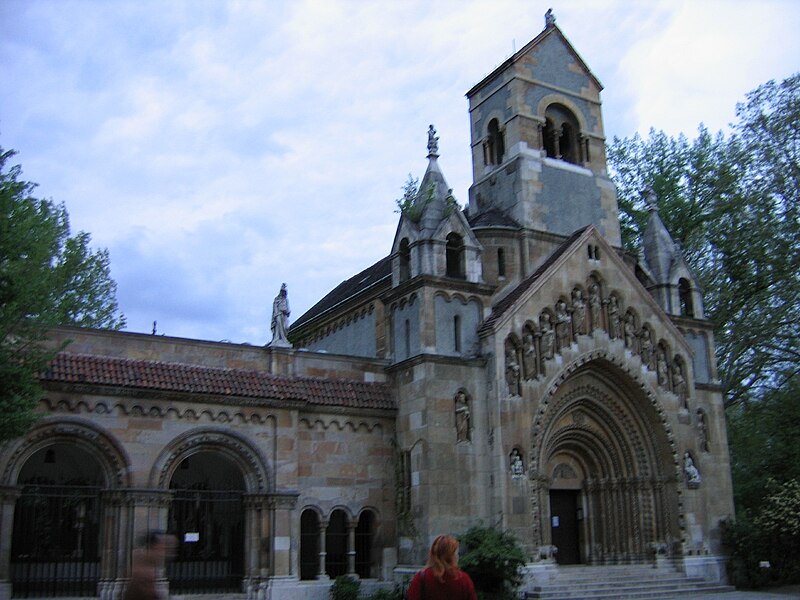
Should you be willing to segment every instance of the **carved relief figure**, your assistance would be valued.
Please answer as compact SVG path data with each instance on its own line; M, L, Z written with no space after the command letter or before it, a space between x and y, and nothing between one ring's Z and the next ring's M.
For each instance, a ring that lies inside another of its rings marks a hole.
M555 337L551 322L551 318L549 313L545 312L540 315L541 347L542 355L544 359L549 359L553 358L555 350Z
M592 329L597 329L601 327L600 317L601 313L602 302L599 285L594 281L589 287L589 314Z
M559 351L567 347L571 344L570 317L567 311L567 306L565 300L559 300L556 304L555 313L556 311L556 322L555 326L557 342Z
M455 415L457 442L470 441L470 411L466 394L460 390L456 395L454 399L455 407Z
M672 376L672 391L681 399L681 404L684 408L688 408L688 387L682 371L682 367L680 362L676 360L673 367Z
M689 487L697 488L702 481L702 478L699 471L695 465L690 453L687 450L684 455L684 471Z
M640 351L642 362L648 368L652 369L653 353L653 349L651 335L648 328L644 327L640 333Z
M506 378L509 394L514 395L519 395L520 373L520 368L516 356L516 350L511 344L506 347L505 359L506 365Z
M275 346L292 347L287 337L288 325L288 318L290 314L288 300L287 285L283 283L280 290L273 303L273 309L271 323L272 339L270 346Z
M512 477L516 479L524 477L524 466L521 454L517 448L514 448L511 453L510 458L510 468Z
M576 337L580 334L583 334L587 333L586 320L586 308L582 293L582 292L579 288L575 288L572 293L573 332Z
M609 298L607 307L608 317L609 336L614 339L621 337L620 332L620 327L619 308L618 301L615 295L612 294Z
M527 326L523 331L523 365L524 377L528 379L536 378L538 365L536 349L536 341L533 332Z

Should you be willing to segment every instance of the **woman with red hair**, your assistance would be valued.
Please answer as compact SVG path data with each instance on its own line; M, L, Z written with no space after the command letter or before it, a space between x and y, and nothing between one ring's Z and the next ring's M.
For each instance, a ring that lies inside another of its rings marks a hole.
M458 568L458 553L459 541L453 537L445 535L439 535L434 541L429 552L427 568L417 573L412 580L407 593L408 600L477 600L476 594L472 580L467 573Z

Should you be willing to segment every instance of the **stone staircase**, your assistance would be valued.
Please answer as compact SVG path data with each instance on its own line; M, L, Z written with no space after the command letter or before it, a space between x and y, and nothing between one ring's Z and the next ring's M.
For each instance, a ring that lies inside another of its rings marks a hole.
M663 599L677 597L694 597L702 594L728 592L734 591L734 587L706 581L699 578L691 578L669 567L656 568L645 565L626 565L622 566L562 566L546 581L539 582L535 581L533 587L529 587L525 597L528 600L571 600L636 599Z

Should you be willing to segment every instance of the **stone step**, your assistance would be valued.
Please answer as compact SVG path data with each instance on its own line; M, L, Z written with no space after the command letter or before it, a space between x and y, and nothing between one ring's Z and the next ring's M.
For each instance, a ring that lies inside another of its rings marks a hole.
M529 600L579 600L645 599L669 598L735 591L733 587L721 585L696 578L690 578L672 569L666 568L650 568L643 566L615 566L613 567L573 567L561 568L553 578L528 590L525 597Z

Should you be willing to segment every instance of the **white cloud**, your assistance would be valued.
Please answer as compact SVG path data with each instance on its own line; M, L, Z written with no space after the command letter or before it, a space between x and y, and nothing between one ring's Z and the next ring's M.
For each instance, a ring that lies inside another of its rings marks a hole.
M397 221L394 203L409 172L421 177L425 164L427 124L434 123L439 131L442 168L460 203L466 203L471 171L466 91L541 30L546 6L512 0L414 1L302 0L287 2L85 2L6 0L0 7L0 144L19 150L25 177L41 184L40 194L66 202L74 228L88 230L97 245L109 247L121 304L132 330L149 332L154 318L164 334L266 343L271 299L287 281L295 319L343 279L371 265L389 251ZM788 1L759 3L757 20L746 2L646 2L579 0L552 4L561 28L604 85L606 133L626 136L650 126L692 134L700 121L731 120L735 102L761 81L790 74L796 56L799 7Z

